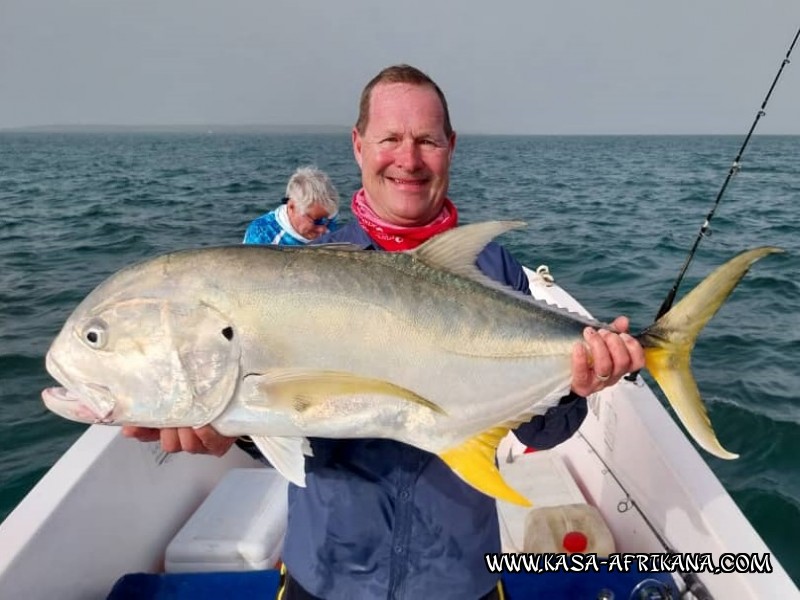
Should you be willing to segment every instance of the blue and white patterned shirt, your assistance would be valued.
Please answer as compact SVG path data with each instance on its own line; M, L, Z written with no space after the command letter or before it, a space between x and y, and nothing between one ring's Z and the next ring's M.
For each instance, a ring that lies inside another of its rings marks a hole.
M261 216L254 220L248 225L243 240L243 244L280 245L306 245L310 240L299 234L292 226L288 217L287 205L283 204L274 210Z

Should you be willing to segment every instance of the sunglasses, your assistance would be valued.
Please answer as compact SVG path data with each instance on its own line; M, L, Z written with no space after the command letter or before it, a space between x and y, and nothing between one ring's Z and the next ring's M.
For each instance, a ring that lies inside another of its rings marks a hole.
M316 219L312 220L315 226L322 226L329 227L336 221L338 214L335 214L330 216Z

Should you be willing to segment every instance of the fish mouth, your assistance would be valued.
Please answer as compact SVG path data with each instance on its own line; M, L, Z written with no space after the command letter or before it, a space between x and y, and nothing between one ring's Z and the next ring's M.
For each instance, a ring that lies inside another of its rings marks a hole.
M89 402L66 388L60 386L45 388L40 395L46 406L53 412L65 418L82 423L105 424L113 424L112 409L106 412L98 410Z
M82 423L91 423L110 424L114 422L112 415L115 402L109 400L96 402L85 396L66 387L56 386L43 389L41 393L42 399L49 410L65 418ZM46 370L60 383L67 385L68 378L64 374L63 370L48 352L46 359ZM98 395L102 398L111 398L110 390L105 386L93 383L85 383L80 386L85 388L93 394ZM104 405L110 407L104 409Z

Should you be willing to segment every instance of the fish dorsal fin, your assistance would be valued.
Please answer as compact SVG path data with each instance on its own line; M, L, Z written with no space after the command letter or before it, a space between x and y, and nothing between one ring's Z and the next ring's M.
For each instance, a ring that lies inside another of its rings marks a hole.
M527 223L520 221L489 221L457 227L440 234L408 253L429 266L462 276L509 295L554 312L586 319L586 324L592 326L603 326L598 321L583 316L576 312L543 299L536 298L493 279L484 274L476 265L477 258L485 246L494 238L508 231L524 227Z
M486 278L475 265L477 257L487 244L496 237L508 231L519 228L524 227L526 223L519 221L488 221L479 223L470 224L451 229L432 238L417 248L409 252L418 259L434 267L471 278Z
M323 249L341 251L361 251L365 250L365 246L364 246L349 242L328 242L330 243L309 244L303 247L312 250L325 250Z
M299 487L305 487L305 456L313 456L309 440L303 437L274 437L252 436L253 442L273 467L285 478Z
M508 485L502 477L496 465L495 459L497 447L500 441L509 431L506 427L500 426L484 432L470 439L458 446L440 453L439 457L457 474L469 484L486 495L523 506L530 507L531 503L523 496Z

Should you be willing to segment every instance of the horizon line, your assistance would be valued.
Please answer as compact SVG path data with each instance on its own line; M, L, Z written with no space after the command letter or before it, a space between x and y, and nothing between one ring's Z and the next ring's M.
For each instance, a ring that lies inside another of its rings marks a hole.
M93 133L151 132L170 133L203 133L212 135L216 133L295 133L318 134L349 134L353 126L325 124L221 124L217 123L201 124L103 124L97 123L55 124L0 127L0 133L59 133L78 132ZM548 132L527 133L493 132L481 130L461 130L457 135L496 136L522 136L526 137L545 136L707 136L711 135L724 136L745 135L740 132L575 132L562 133ZM800 133L760 133L754 132L753 135L796 136Z

